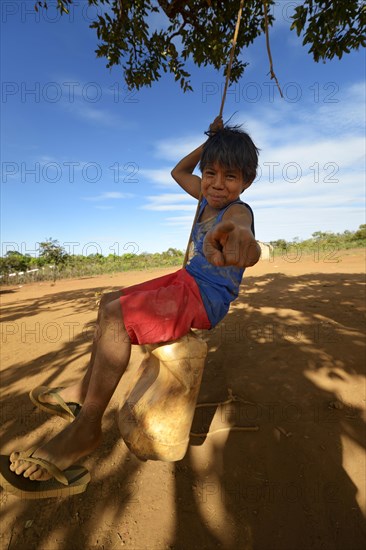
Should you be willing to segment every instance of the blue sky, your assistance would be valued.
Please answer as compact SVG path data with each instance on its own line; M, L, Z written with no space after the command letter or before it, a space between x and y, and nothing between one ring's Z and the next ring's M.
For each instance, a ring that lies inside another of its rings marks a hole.
M119 70L106 70L104 60L95 58L97 39L94 30L88 27L96 11L79 0L68 16L59 17L51 0L48 13L33 11L34 1L5 1L1 2L2 36L2 147L1 151L2 255L12 248L36 256L37 243L49 237L57 239L70 252L75 254L142 252L160 252L171 247L185 249L196 207L195 200L181 191L169 174L179 159L205 140L204 132L219 111L224 80L221 74L209 68L199 68L189 65L194 92L184 94L170 75L165 76L152 87L128 93ZM364 183L365 51L356 52L330 62L316 64L293 32L289 31L288 15L295 3L282 1L277 4L277 22L271 30L271 42L274 67L285 96L282 100L268 76L268 62L264 37L260 37L242 56L250 64L240 82L229 88L223 118L244 126L260 149L260 170L257 179L241 197L254 208L257 239L264 241L310 237L313 232L354 230L364 222Z

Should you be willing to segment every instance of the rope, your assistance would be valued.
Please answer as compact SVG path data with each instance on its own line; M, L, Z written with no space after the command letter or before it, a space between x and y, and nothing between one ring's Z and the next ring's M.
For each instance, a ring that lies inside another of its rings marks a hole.
M183 268L187 265L189 254L190 245L192 240L193 230L194 227L198 218L201 203L202 199L202 192L200 192L200 194L198 202L194 219L192 225L190 233L183 263Z
M270 45L269 34L269 28L268 15L267 4L266 0L264 0L263 4L264 8L265 25L265 29L266 45L268 57L270 65L270 71L269 69L270 78L275 80L278 89L281 97L283 98L284 96L277 78L275 72L274 73L273 63Z
M190 432L190 436L195 437L204 437L212 435L219 432L230 431L252 431L258 431L260 426L234 426L230 427L220 428L207 432L198 433ZM229 387L228 392L228 399L224 401L219 402L203 403L196 405L196 409L201 408L228 404L232 402L240 402L253 405L253 403L245 400L239 396L233 394L231 389Z
M247 426L248 427L240 426L232 426L234 427L230 427L220 428L209 432L197 433L190 432L190 436L193 437L206 437L212 435L219 432L230 431L230 432L234 431L238 432L239 431L258 431L260 427L256 426L251 427Z
M232 65L236 43L240 25L242 11L244 4L244 0L241 0L237 18L236 25L234 33L228 66L227 67L225 84L221 102L219 116L222 116L226 97L227 90L230 78ZM202 199L202 194L200 191L200 194L194 219L193 222L187 246L183 263L183 268L185 267L188 261L189 255L189 250L192 238L193 229L197 220Z
M219 116L222 117L230 77L235 48L237 40L240 24L242 12L244 4L244 0L241 0L234 33L228 66L227 67L225 84L220 107ZM233 426L231 427L219 428L208 432L196 433L190 432L190 437L204 437L216 434L217 433L227 431L258 431L260 426ZM226 401L207 403L203 403L196 405L196 409L199 408L215 406L228 404L232 402L240 401L244 403L251 403L244 400L238 396L233 395L231 389L228 389L229 397ZM184 259L183 266L184 268L188 262L189 254L189 250L192 238L193 229L196 223L198 216L202 199L202 193L200 193L196 211L189 237Z
M230 57L227 70L225 85L220 108L219 116L222 116L229 81L230 77L233 58L239 30L241 18L243 6L244 6L244 0L241 0L235 29L234 36L232 43L232 49L231 47Z

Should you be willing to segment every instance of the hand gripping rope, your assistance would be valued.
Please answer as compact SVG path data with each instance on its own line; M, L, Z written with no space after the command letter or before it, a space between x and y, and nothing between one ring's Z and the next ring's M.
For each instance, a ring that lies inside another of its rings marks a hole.
M244 0L241 0L239 9L237 19L229 60L226 73L226 77L224 89L221 101L219 116L222 116L226 97L227 90L230 78L231 70L237 38L239 30ZM256 431L260 428L257 426L233 426L231 427L220 428L209 432L199 433L190 432L190 437L203 437L224 431ZM207 403L201 403L196 405L196 408L209 407L228 404L235 401L243 401L243 399L238 396L233 396L231 389L228 390L229 395L227 400L223 402ZM189 238L184 260L183 267L185 267L188 261L190 244L191 244L193 228L197 220L202 198L202 192L200 195L196 211Z
M241 0L240 3L234 35L232 42L232 47L226 73L226 79L220 107L219 116L222 116L229 82L231 73L231 69L241 20L242 12L244 4L244 0ZM278 89L281 97L283 98L283 94L274 70L270 46L269 35L268 9L266 0L263 0L265 33L266 41L266 45L269 62L269 74L271 79L275 80ZM202 194L200 193L199 199L188 242L183 263L183 267L185 267L188 261L190 244L191 244L193 228L197 220L200 206L202 198Z
M239 30L242 12L244 4L244 0L241 0L233 39L228 66L227 67L225 84L221 102L219 116L222 116L226 97L227 90L230 78L231 70L237 38ZM200 193L196 211L191 230L183 263L183 267L185 267L188 261L189 255L189 250L192 238L193 228L197 220L201 202L202 200L202 193Z
M235 48L239 30L244 2L244 0L241 0L236 23L229 60L226 73L226 78L220 107L219 116L222 116L230 77ZM273 64L269 41L267 1L263 0L264 11L265 29L266 45L270 67L269 72L270 78L275 80L277 86L281 97L284 97L273 68ZM203 437L224 431L255 431L259 430L259 426L231 426L217 429L209 432L199 433L190 432L190 437ZM196 409L203 407L209 407L228 404L237 401L245 403L249 403L239 396L234 395L229 387L228 392L228 399L222 402L208 403L201 403L196 405ZM183 264L184 268L188 262L190 245L192 240L192 235L194 226L197 220L203 193L200 193L199 199L189 238ZM279 426L277 430L284 431ZM286 433L286 436L292 435Z

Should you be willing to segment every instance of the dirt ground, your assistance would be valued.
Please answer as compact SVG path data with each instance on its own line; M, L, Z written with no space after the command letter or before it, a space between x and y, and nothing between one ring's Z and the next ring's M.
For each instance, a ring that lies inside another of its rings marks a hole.
M366 547L365 527L366 501L365 423L366 419L364 310L365 306L365 252L357 249L330 254L263 260L246 272L239 297L227 316L214 330L201 334L210 347L198 402L226 401L229 389L243 401L196 410L192 431L197 432L235 426L258 426L258 431L238 432L231 429L192 440L185 458L177 463L142 462L129 452L119 433L115 415L126 396L127 379L140 364L142 351L134 346L130 365L104 417L104 440L99 449L83 461L93 476L86 493L62 499L22 500L1 490L2 514L0 548L10 550L176 549L305 550L360 550ZM64 426L64 420L36 411L27 394L36 385L65 386L81 375L88 359L100 292L110 291L166 273L173 269L123 273L110 276L2 287L2 384L1 454L28 447L49 437Z

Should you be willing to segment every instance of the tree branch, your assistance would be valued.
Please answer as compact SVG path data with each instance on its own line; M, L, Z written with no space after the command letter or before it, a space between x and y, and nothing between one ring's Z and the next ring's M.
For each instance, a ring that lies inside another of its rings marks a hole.
M165 0L159 0L158 3L159 5L170 20L174 19L177 14L184 10L185 4L186 3L179 0L173 0L173 1L169 3Z
M181 0L174 0L170 3L164 0L159 0L158 3L160 7L164 12L170 21L173 21L177 15L181 16L185 24L189 24L190 25L199 32L204 32L201 26L197 24L196 18L196 14L186 9L186 2L182 2Z
M186 24L186 21L183 22L183 23L176 32L172 33L168 38L170 42L175 36L181 35L180 34L181 32L184 28Z
M270 69L269 74L270 74L270 78L275 80L278 89L282 98L284 97L280 86L277 78L274 71L273 67L273 63L270 46L269 37L269 26L268 19L267 4L266 0L263 1L264 8L265 28L266 44L269 61L270 65Z

